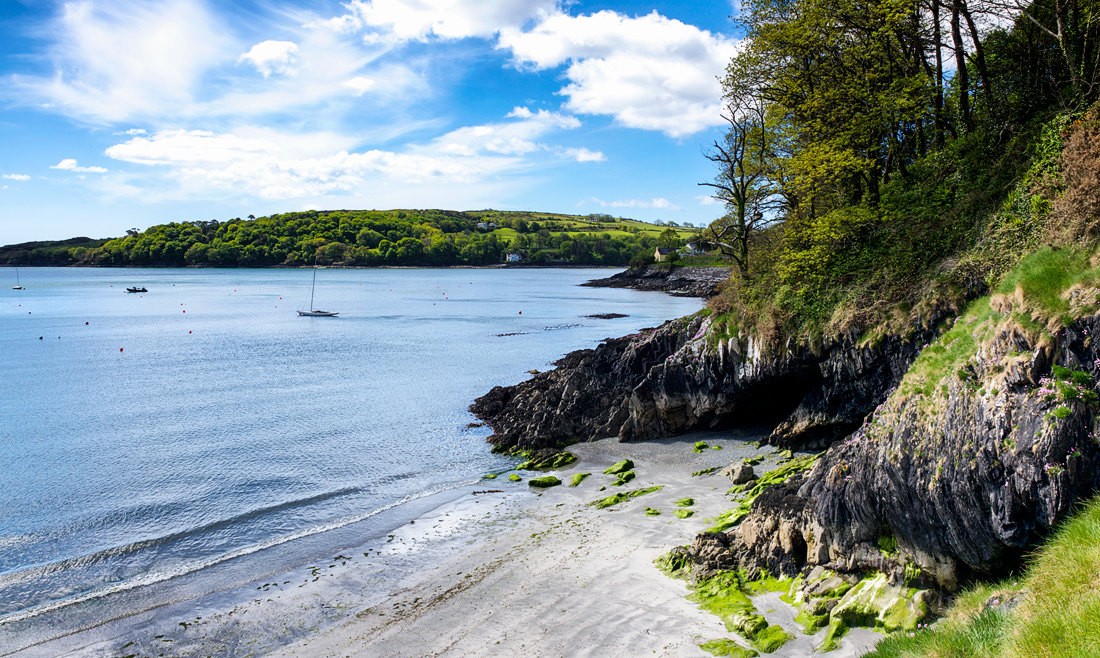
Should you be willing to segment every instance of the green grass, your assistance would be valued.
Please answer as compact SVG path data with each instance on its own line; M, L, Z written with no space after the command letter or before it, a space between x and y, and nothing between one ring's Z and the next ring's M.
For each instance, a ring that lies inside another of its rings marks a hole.
M1013 322L1036 338L1053 324L1064 325L1083 312L1071 313L1070 304L1065 293L1076 285L1091 289L1100 284L1100 268L1090 266L1090 252L1077 249L1053 249L1048 247L1039 250L1026 257L1006 275L992 297L988 296L974 300L950 329L921 352L900 383L897 395L933 395L948 376L967 377L966 365L975 355L979 344L991 337L1006 322ZM1096 311L1096 308L1085 308L1084 312Z
M875 658L913 658L931 656L946 658L1083 658L1100 656L1100 544L1100 499L1095 499L1070 519L1038 550L1022 580L974 587L960 596L940 624L908 634L898 634L883 640L869 656ZM1014 597L1020 599L1017 607L986 605L992 599L1004 601Z
M1063 325L1067 324L1074 319L1069 302L1062 294L1076 284L1094 288L1100 281L1100 268L1091 267L1089 263L1089 253L1079 249L1056 249L1045 247L1023 258L1018 266L1005 277L997 291L1003 294L1021 293L1032 318L1040 322L1053 320Z
M973 301L964 313L947 332L923 350L907 372L899 385L898 394L905 396L920 394L927 396L932 395L946 376L957 374L964 364L973 357L980 341L992 333L995 324L1004 317L992 309L989 296Z

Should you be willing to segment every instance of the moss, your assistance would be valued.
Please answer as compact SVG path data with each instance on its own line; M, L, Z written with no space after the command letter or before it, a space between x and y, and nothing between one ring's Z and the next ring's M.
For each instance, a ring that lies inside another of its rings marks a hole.
M590 476L590 472L579 472L581 473L576 473L570 478L569 485L571 487L576 487L588 477Z
M689 497L685 497L675 501L675 505L679 507L690 507L694 505L694 499Z
M830 623L830 617L828 613L821 615L816 615L807 609L803 609L795 616L794 621L801 625L806 634L813 634Z
M704 451L709 448L708 444L704 441L697 441L693 446L693 452L700 453Z
M641 489L620 492L608 497L594 501L589 504L599 509L602 509L616 505L636 497L655 492L663 488L662 484Z
M829 623L828 628L822 643L817 650L823 653L833 651L839 647L839 640L848 632L849 628L847 624L841 619L834 619Z
M691 517L695 514L693 510L685 509L679 509L674 512L676 516L681 519L686 519Z
M741 634L756 648L765 653L770 653L788 641L791 637L781 627L770 625L757 611L745 590L746 583L741 572L728 571L717 574L709 578L699 580L692 586L693 591L689 599L699 604L702 609L719 617L729 631Z
M879 549L882 554L888 557L898 555L898 549L896 537L890 532L879 537L876 542Z
M490 480L496 479L498 475L497 473L488 473L483 476L483 479Z
M763 474L749 485L747 491L742 484L737 493L745 491L745 495L735 508L722 513L715 518L713 523L705 532L723 532L740 523L749 512L754 501L763 491L772 486L785 482L791 477L812 467L819 455L807 455L791 459L779 467Z
M781 647L791 639L791 635L778 625L769 625L749 641L752 645L764 653L772 653Z
M912 631L928 616L928 610L923 591L890 585L885 574L879 573L862 580L844 595L831 612L833 619L841 619L850 626L866 626L880 628L888 632L900 630Z
M655 564L660 570L670 576L678 578L683 577L687 574L691 563L687 553L681 549L675 549L655 559Z
M552 475L548 475L543 477L533 478L528 481L528 485L531 487L540 488L548 488L561 485L562 481L558 478Z
M755 455L755 456L743 458L742 462L748 465L755 465L760 463L763 459L763 455Z
M565 451L561 451L539 457L532 457L521 463L516 468L520 470L556 470L569 465L577 461L576 456L569 452Z
M710 467L691 473L691 477L696 477L708 475L713 473L721 469L721 466L713 466L715 467Z
M701 649L715 656L733 658L752 658L759 655L757 651L743 647L732 640L728 639L715 639L699 645Z
M509 480L515 482L517 482L522 481L522 477L515 473L513 473L509 475Z
M619 473L616 479L612 484L614 486L622 486L626 484L635 478L636 474L632 471L627 471L623 473Z
M630 471L634 468L634 462L628 459L624 459L614 464L603 472L606 474L611 475L618 475Z
M647 507L645 509L645 516L659 516L663 513L658 509Z

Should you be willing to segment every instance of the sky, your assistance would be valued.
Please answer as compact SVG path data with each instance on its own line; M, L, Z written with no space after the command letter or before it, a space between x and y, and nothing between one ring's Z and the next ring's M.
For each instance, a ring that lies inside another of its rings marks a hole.
M113 237L168 221L219 220L301 210L422 208L527 210L579 214L593 213L703 225L723 214L704 186L716 172L702 154L722 132L720 75L738 47L734 3L726 0L353 0L342 2L291 0L0 0L0 244L74 237Z

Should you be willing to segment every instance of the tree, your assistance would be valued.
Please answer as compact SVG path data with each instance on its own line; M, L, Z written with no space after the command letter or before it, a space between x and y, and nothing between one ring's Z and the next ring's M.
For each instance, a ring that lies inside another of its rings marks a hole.
M727 86L727 106L723 117L729 125L722 142L716 140L705 157L719 167L714 182L699 184L715 189L713 197L725 204L728 214L714 222L703 232L703 240L718 249L725 256L733 260L743 276L747 276L749 264L749 247L751 235L774 219L774 207L778 200L774 176L773 136L768 126L767 105L758 88L746 83L748 79L739 77L737 81Z

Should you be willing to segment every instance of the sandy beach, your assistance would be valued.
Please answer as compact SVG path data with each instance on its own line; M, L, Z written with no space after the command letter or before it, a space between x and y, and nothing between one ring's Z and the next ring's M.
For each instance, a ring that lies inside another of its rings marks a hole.
M306 566L196 600L158 607L15 652L16 656L266 656L303 658L369 656L401 657L562 656L709 656L698 645L710 640L733 637L718 619L687 599L688 585L661 572L653 561L675 546L687 544L720 513L730 508L728 479L719 473L694 477L692 473L762 454L758 472L775 466L780 458L772 449L756 447L753 436L723 433L649 442L625 443L607 440L570 447L579 460L556 474L567 482L574 473L592 473L575 488L565 484L537 493L525 480L543 474L521 470L522 482L509 481L508 474L483 481L387 534L347 548ZM855 628L832 653L817 654L824 632L808 637L793 620L794 610L770 593L754 601L769 622L783 625L794 638L771 656L859 656L882 637L871 631ZM603 510L590 504L614 493L659 485L664 488ZM635 461L636 479L619 488L603 470L623 458ZM693 450L693 442L700 440L721 449ZM686 497L695 501L689 509L675 505ZM679 519L676 510L691 509L692 517Z
M693 472L753 455L770 453L744 440L707 437L708 444L722 447L694 453L691 441L663 441L628 444L605 441L571 447L579 462L558 474L565 480L575 472L593 473L577 487L557 486L530 500L513 500L489 526L484 536L416 578L382 603L357 610L343 621L271 654L282 657L333 656L707 656L697 645L712 639L731 637L719 620L687 600L687 583L667 577L654 566L655 559L676 545L688 543L718 513L727 509L728 480L721 475L691 476ZM637 479L622 488L630 490L661 484L664 489L606 509L595 509L589 503L619 490L602 471L623 457L635 461ZM793 621L793 612L775 596L767 596L757 605L770 621L784 625L796 637L773 656L810 656L823 636L804 636ZM882 637L859 629L843 640L841 647L827 656L857 656ZM677 518L675 501L688 497L695 499L692 518ZM457 510L443 508L424 521L436 522ZM773 453L762 465L771 466L778 460ZM646 515L646 508L661 511L659 516Z

